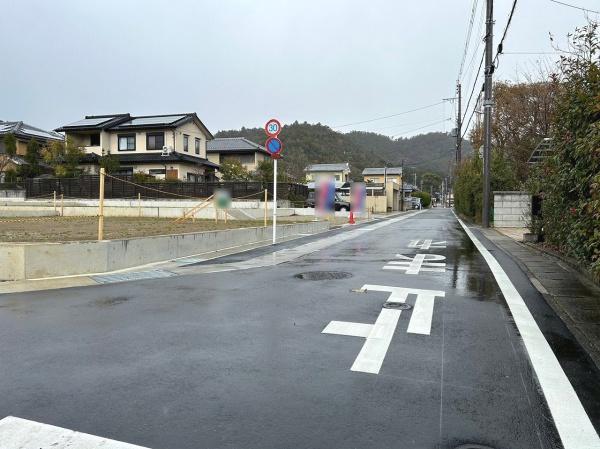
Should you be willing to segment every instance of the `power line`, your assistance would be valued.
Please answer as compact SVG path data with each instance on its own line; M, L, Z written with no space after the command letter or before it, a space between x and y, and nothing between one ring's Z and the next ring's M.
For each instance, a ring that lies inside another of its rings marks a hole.
M381 120L398 116L403 115L414 112L430 108L437 106L443 103L442 101L436 103L421 107L410 110L395 114L375 118L358 122L350 123L342 125L335 126L330 129L336 129L344 127L356 125Z
M517 51L513 52L502 52L503 55L553 55L560 54L560 52L534 52L520 51Z
M549 0L552 2L563 5L569 7L581 10L588 12L597 13L595 14L600 14L600 11L593 10L585 8L570 4L566 3L556 0Z
M482 68L485 54L483 52L480 62L471 91L465 109L465 113L462 118L462 122L464 123L464 120L468 112L469 106L471 102L473 95L477 85L477 83L481 69Z
M397 137L422 129L439 124L440 123L446 122L452 120L451 116L450 118L445 119L434 122L427 125L416 128L391 136L392 139L396 137Z
M459 71L457 79L460 79L462 75L463 71L464 65L468 51L470 45L474 22L478 1L479 0L473 0L470 19L465 40L465 43Z
M493 61L493 65L497 68L497 64L499 55L503 52L503 44L505 39L513 17L516 8L517 0L513 0L513 2L509 16L501 38L499 43L497 47L497 51Z
M472 111L466 126L465 125L465 130L461 137L462 138L464 139L468 131L468 128L474 115L475 114L477 109L475 103L475 105ZM483 91L483 85L482 88L480 92Z

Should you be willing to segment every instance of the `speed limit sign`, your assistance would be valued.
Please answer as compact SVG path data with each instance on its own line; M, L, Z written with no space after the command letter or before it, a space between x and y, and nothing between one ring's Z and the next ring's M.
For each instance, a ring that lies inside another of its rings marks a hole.
M281 129L281 123L277 120L275 119L271 119L266 123L265 128L266 134L270 137L275 137L280 133Z

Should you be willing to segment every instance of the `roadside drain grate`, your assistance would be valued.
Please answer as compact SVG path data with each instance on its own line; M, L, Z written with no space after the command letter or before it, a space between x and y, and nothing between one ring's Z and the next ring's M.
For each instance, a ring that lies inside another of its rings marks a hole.
M386 302L383 304L383 308L389 309L402 310L408 310L413 308L410 304L398 302Z
M353 276L352 274L347 272L333 271L311 271L294 275L294 277L304 280L328 280L341 279L348 278Z

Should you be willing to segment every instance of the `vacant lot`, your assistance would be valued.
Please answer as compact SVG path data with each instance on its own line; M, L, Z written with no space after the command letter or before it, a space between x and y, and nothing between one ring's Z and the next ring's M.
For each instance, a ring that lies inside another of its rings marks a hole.
M0 242L27 242L93 240L97 239L98 221L97 217L44 217L36 218L0 219ZM198 220L194 222L190 220L180 223L174 223L174 219L107 217L104 222L104 239L116 239L157 235L186 233L247 227L258 227L264 225L262 220L253 221L229 220L226 225L221 219L218 224L213 220ZM286 217L285 223L300 221L306 221L307 217Z

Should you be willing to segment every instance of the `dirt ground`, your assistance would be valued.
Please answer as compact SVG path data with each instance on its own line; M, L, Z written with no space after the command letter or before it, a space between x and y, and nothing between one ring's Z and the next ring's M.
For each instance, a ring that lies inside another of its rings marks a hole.
M0 242L38 242L51 241L55 242L95 240L97 238L98 222L97 217L37 217L33 218L0 218ZM247 227L259 227L264 225L262 220L251 221L229 220L226 225L221 219L218 224L213 220L187 220L181 223L174 223L174 219L146 218L106 217L104 223L104 239L117 239L155 235L176 234ZM286 217L277 223L286 223L304 221L310 217Z

